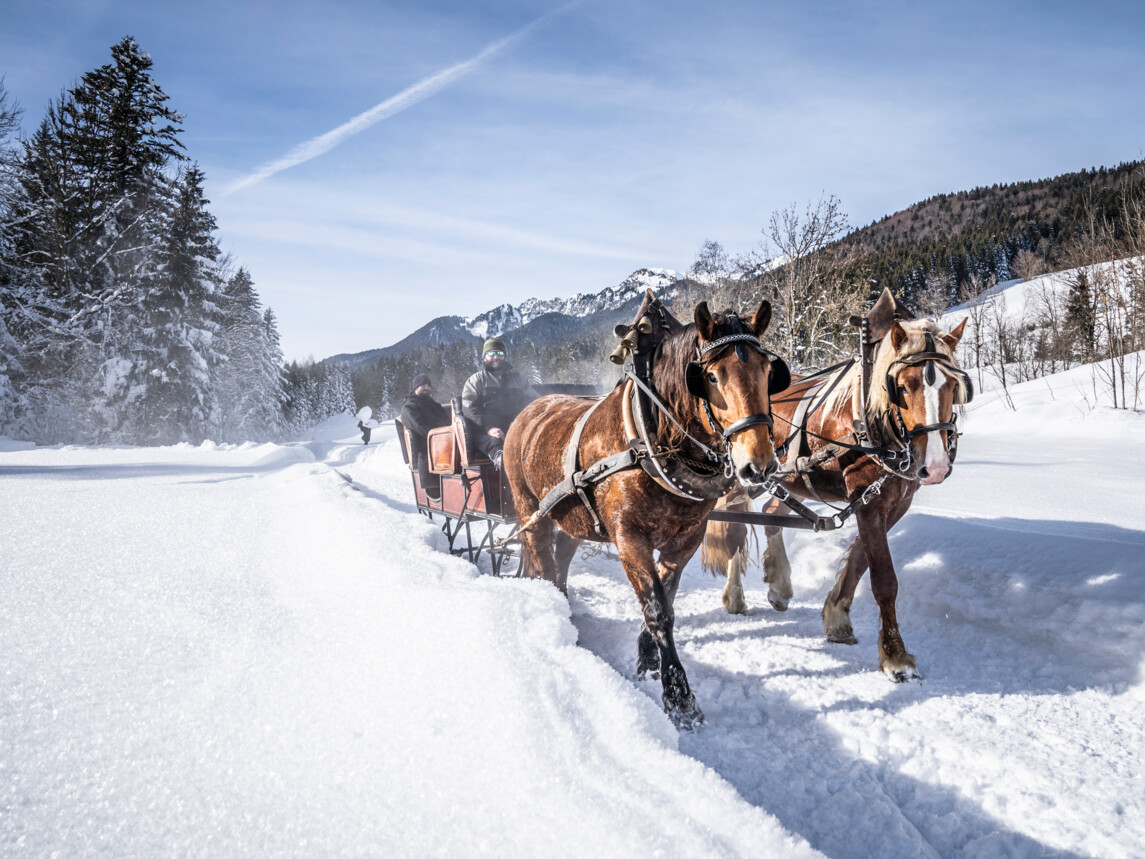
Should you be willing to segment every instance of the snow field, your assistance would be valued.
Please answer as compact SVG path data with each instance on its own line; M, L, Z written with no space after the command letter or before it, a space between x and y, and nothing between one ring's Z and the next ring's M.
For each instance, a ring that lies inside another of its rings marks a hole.
M445 552L445 538L413 508L408 473L386 426L364 447L352 419L335 419L295 445L39 449L0 442L0 853L29 855L150 854L692 856L1145 856L1145 661L1145 545L1139 488L1145 480L1143 416L1082 407L1070 374L1013 388L1016 413L985 392L971 405L952 477L923 491L889 539L899 577L898 620L925 681L894 686L877 671L877 610L864 581L851 613L859 645L831 645L823 639L820 607L854 531L787 534L796 596L783 614L768 606L758 565L748 569L746 616L725 614L717 581L690 563L676 601L677 643L707 723L694 733L678 734L660 710L660 682L633 679L640 608L614 556L576 558L566 600L546 583L492 578Z
M657 707L576 643L565 600L543 583L493 580L447 554L435 527L386 494L397 487L383 479L375 490L347 483L346 462L367 473L396 449L327 445L319 439L300 446L137 450L8 450L0 455L0 539L4 547L0 639L4 684L0 722L2 852L348 855L743 855L762 843L791 856L814 853L703 766L676 751L676 734Z

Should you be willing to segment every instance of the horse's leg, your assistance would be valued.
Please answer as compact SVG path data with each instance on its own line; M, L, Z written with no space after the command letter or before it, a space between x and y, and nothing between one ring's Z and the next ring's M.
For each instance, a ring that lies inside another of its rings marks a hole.
M664 551L659 569L653 559L653 546L647 536L634 528L617 532L616 542L621 562L640 602L644 618L644 628L638 645L643 649L645 632L658 649L663 705L666 713L679 728L690 729L703 721L703 716L696 704L674 644L674 616L672 601L679 582L679 575L683 565L664 558ZM687 558L694 552L703 536L701 529ZM644 660L638 661L638 673Z
M738 547L733 555L728 559L726 572L727 582L722 594L722 602L729 614L746 614L747 608L742 583L742 577L747 565L747 547L745 538L744 543Z
M766 546L763 559L764 581L769 585L768 600L777 611L785 611L793 594L790 563L785 548L782 527L765 526Z
M638 680L645 680L649 675L654 679L659 679L660 659L660 651L656 641L647 627L643 626L638 636L637 647L637 660L636 675Z
M856 644L858 640L854 635L849 613L857 585L867 568L866 556L862 548L861 539L857 536L848 549L837 573L835 584L825 601L822 613L825 635L830 642L845 644Z
M704 717L692 693L682 666L677 655L674 668L663 661L662 680L665 685L665 699L669 698L669 684L673 684L675 688L672 698L686 702L686 706L674 713L668 712L677 726L688 730L703 723ZM684 568L698 547L699 541L689 549L678 553L662 548L656 569L666 597L671 621L667 632L673 655L676 655L674 643L674 602ZM746 556L746 543L738 554ZM702 540L702 530L698 539ZM673 674L678 670L678 675Z
M866 553L863 548L862 529L849 547L838 570L835 584L825 601L822 613L825 635L830 642L853 645L857 643L850 617L850 611L855 591L859 582L869 566ZM909 507L909 501L898 504L890 515L883 536L884 543L887 531L896 524Z
M884 512L875 507L867 516L859 518L859 532L870 569L872 593L880 608L880 628L878 642L881 671L896 682L920 678L914 657L907 652L898 627L895 604L897 596L898 583L889 549L887 535L890 525Z
M583 541L572 537L558 527L554 530L554 549L556 573L556 584L563 593L567 593L567 583L568 571L577 549Z
M542 578L560 586L557 573L557 564L553 549L553 523L550 517L546 516L540 519L530 528L520 533L523 549L523 560L526 574L532 578Z

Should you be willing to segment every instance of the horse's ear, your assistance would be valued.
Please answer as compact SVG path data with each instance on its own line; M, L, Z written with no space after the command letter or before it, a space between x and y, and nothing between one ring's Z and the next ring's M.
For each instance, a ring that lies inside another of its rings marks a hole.
M941 337L953 353L958 343L963 335L968 317L964 317L962 321L953 329L948 333Z
M894 320L891 325L889 332L892 346L897 354L907 338L907 333L899 321Z
M753 333L757 338L761 338L768 327L771 320L771 307L770 302L765 299L761 303L755 314L753 316L751 322Z
M877 342L885 337L895 318L897 303L888 289L884 288L879 298L867 314L868 327L870 334L871 342Z
M703 340L711 340L714 329L714 321L710 312L706 301L702 301L695 307L694 319L697 330Z

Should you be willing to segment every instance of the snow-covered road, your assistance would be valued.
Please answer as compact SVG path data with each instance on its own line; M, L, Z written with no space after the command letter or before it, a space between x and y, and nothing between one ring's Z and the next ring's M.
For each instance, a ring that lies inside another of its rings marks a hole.
M827 645L818 611L852 531L788 537L796 595L786 614L768 606L757 566L749 573L747 616L724 614L717 582L691 563L677 600L678 643L707 723L697 732L678 735L659 709L659 682L632 679L639 608L618 562L603 555L574 561L567 601L546 583L495 579L444 553L442 536L412 508L408 477L389 431L362 447L351 420L331 422L310 442L283 446L35 449L0 441L0 853L7 855L423 855L712 856L1139 856L1145 853L1145 544L1139 488L1145 480L1145 422L1140 415L1064 413L1061 400L1030 390L1016 415L988 402L970 412L955 474L941 487L926 488L890 540L900 578L899 620L926 681L896 687L876 671L875 606L864 584L852 611L858 646Z

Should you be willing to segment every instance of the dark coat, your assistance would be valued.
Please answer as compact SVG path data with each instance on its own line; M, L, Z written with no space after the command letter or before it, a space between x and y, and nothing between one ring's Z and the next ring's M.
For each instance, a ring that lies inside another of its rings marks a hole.
M507 430L512 420L539 395L521 374L507 364L498 374L485 369L475 372L465 383L462 396L464 414L485 431L494 428Z
M401 419L404 426L409 429L412 437L412 445L411 456L424 455L427 449L426 437L429 430L438 427L450 425L451 414L449 409L433 400L430 395L419 396L412 393L405 399L402 410Z

